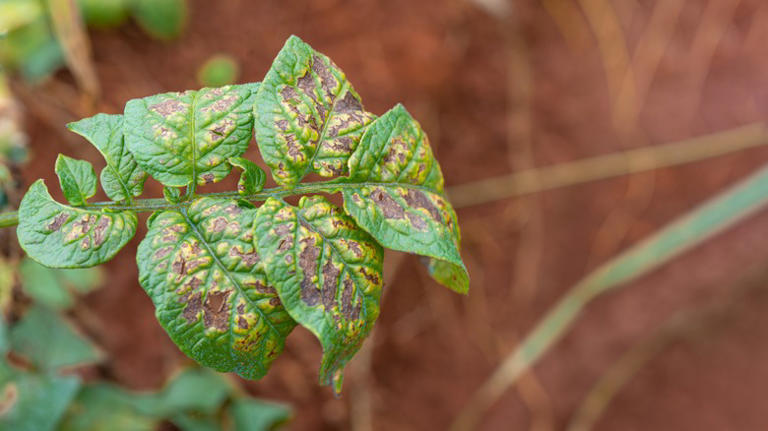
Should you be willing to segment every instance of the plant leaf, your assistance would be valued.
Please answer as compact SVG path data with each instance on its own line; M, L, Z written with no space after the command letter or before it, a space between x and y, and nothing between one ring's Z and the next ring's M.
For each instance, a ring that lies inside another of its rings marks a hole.
M109 384L101 383L84 386L71 404L66 415L57 429L61 431L152 431L157 429L161 419L142 414L136 407L137 403L145 401L145 397L153 398L151 395L135 394L127 392L118 387Z
M242 195L254 194L259 192L263 189L266 179L266 175L260 167L251 161L241 157L233 157L228 160L230 164L243 170L237 186L238 193Z
M230 167L226 162L229 157L241 155L247 148L253 127L252 104L252 93L257 84L248 84L215 88L205 88L195 91L165 93L128 101L125 107L124 128L126 144L140 166L154 178L167 186L187 186L195 181L199 184L207 184L221 180L229 173Z
M246 378L255 379L263 376L276 356L282 351L285 338L295 325L281 304L274 289L268 285L253 243L252 225L256 209L239 206L235 200L204 198L196 201L187 209L157 213L149 220L149 231L139 247L137 255L140 283L155 304L158 320L182 351L203 365L223 372L234 371Z
M230 407L236 431L271 430L280 425L290 420L292 413L291 408L287 405L250 398L236 398Z
M402 106L398 105L371 124L349 160L350 175L348 181L352 187L343 187L344 207L349 214L384 247L426 256L429 272L437 281L460 293L467 293L469 284L469 278L459 252L460 236L458 221L455 212L444 195L442 174L429 146L428 139L418 124Z
M259 253L263 257L268 281L273 285L291 317L315 334L321 342L324 350L319 379L325 384L333 383L338 393L341 385L341 371L348 360L355 354L370 331L378 315L382 283L381 277L383 252L380 246L349 217L321 196L301 198L298 209L271 197L260 207L254 224Z
M317 52L296 36L291 36L274 61L257 93L254 107L255 117L255 136L264 160L272 171L272 176L278 184L291 186L297 184L308 172L315 172L325 177L345 175L347 171L347 159L354 150L366 126L373 120L374 116L364 110L360 98L339 68L326 56Z
M99 150L106 162L106 167L102 170L100 175L102 187L109 198L115 201L129 201L134 197L142 194L145 182L148 174L139 167L132 154L128 151L123 134L123 115L116 115L99 114L67 125L68 129L84 137Z
M97 362L101 357L100 352L87 340L71 328L55 311L39 306L33 306L25 314L20 322L12 327L10 333L11 350L26 358L40 370L50 372L54 372L60 368L87 364Z
M81 206L85 204L88 198L92 197L96 193L97 183L97 178L92 165L86 161L73 159L65 155L59 154L55 166L55 171L59 179L60 185L65 197L69 203L75 206Z
M51 308L60 309L68 308L73 305L73 296L70 290L85 293L99 286L102 280L102 273L99 267L76 269L58 269L46 267L29 258L24 258L18 266L18 270L22 289L36 302Z
M137 223L136 215L130 211L117 212L76 208L62 205L52 199L42 179L37 181L29 188L20 205L17 233L20 245L31 258L48 267L65 268L82 268L96 265L110 260L135 234Z
M42 375L6 368L3 378L0 378L0 394L10 393L14 398L10 401L14 402L0 416L0 429L18 431L53 431L60 420L68 406L75 396L80 386L80 379L75 376L68 376Z

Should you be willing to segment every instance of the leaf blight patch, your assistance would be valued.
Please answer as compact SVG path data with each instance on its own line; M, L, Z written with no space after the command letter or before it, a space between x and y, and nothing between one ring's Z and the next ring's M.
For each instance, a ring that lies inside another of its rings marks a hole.
M295 320L315 334L322 344L324 350L319 379L326 384L334 383L336 390L340 390L341 371L346 363L355 354L370 331L378 315L382 283L382 266L383 252L380 245L356 225L352 219L321 196L302 197L298 209L271 197L260 207L254 224L259 252L265 259L267 278L275 287L287 310Z

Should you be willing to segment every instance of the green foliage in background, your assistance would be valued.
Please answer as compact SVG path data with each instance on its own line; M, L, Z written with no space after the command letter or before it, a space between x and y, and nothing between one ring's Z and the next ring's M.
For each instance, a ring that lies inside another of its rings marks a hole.
M220 54L209 58L200 68L197 75L197 79L201 86L216 87L232 84L236 81L239 74L239 67L237 61L233 58L227 55Z
M17 71L27 80L34 83L43 80L65 64L65 56L54 30L47 0L0 0L0 64L7 69ZM131 17L152 37L163 40L169 40L180 36L184 30L188 17L188 8L186 0L76 0L84 22L90 27L102 29L118 27Z
M347 77L331 60L294 36L288 40L262 82L161 94L128 101L122 116L101 114L69 125L70 129L85 137L100 150L108 163L101 174L101 186L114 202L89 203L99 182L91 164L60 155L55 168L68 205L53 201L43 180L35 181L19 205L18 241L32 259L51 268L85 268L102 263L113 257L136 233L138 212L153 211L147 223L148 231L137 251L140 283L155 305L157 319L181 350L204 366L252 379L263 377L283 348L286 337L298 323L313 333L324 347L319 380L340 392L344 366L362 346L379 313L382 285L383 247L422 255L429 273L439 282L459 293L467 293L469 280L459 253L460 237L457 217L445 195L442 173L420 125L400 104L380 117L366 111ZM254 134L260 151L278 187L263 189L267 174L243 156ZM241 174L236 192L200 194L198 188L223 180L235 167ZM148 175L165 186L164 199L137 199ZM341 193L344 207L338 207L322 195ZM310 173L332 180L303 182ZM296 206L283 199L296 195L304 195ZM250 413L242 406L242 418ZM258 208L251 202L265 202Z

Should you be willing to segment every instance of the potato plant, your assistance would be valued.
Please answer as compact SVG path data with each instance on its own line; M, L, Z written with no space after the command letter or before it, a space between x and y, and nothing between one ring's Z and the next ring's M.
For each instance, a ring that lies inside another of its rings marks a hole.
M295 36L288 39L262 82L155 95L128 101L122 115L101 114L67 125L98 148L107 163L98 177L90 163L60 155L55 167L67 205L54 201L42 179L32 184L19 206L17 234L22 247L33 260L53 268L85 268L108 261L135 236L139 212L153 212L147 221L148 231L137 251L140 284L154 303L159 322L182 351L204 366L252 379L263 377L284 346L285 339L298 323L313 333L323 346L319 380L340 392L344 365L357 352L380 312L383 247L421 255L431 277L457 292L467 293L469 278L459 252L460 236L456 214L445 196L442 174L423 129L400 104L379 117L363 109L361 99L339 67ZM201 194L201 187L226 178L233 168L241 172L236 191ZM264 189L266 175L254 162L242 157L253 137L277 187ZM164 185L164 198L139 199L149 176ZM111 201L90 203L99 183ZM336 207L325 195L341 193L344 208ZM295 207L284 199L291 196L302 196Z

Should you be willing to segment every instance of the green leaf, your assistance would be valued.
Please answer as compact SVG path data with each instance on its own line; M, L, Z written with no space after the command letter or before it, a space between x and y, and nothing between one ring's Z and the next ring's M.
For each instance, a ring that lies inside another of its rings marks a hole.
M59 431L151 431L157 429L159 418L152 417L141 413L136 405L145 400L144 394L136 394L130 393L110 384L96 384L86 386L78 393L77 397L72 403L64 419L59 427Z
M201 85L215 87L231 84L235 82L239 73L239 67L237 62L232 56L221 54L210 58L198 69L197 80Z
M115 201L129 201L134 197L142 194L147 173L140 168L125 144L123 133L123 115L116 115L98 114L92 117L68 124L68 129L84 137L100 151L106 161L106 167L102 170L100 175L102 187L109 198Z
M194 411L209 414L216 412L232 391L232 387L222 376L209 370L200 368L192 368L184 370L171 378L167 385L158 395L152 406L152 414L159 417L170 417L180 412Z
M235 426L235 431L265 431L274 429L278 426L286 422L291 418L292 412L289 406L272 402L249 398L237 398L230 407Z
M69 203L75 206L80 206L85 205L86 201L96 193L97 183L97 179L93 167L89 162L75 159L59 154L55 166L55 171L59 179L60 184L65 197Z
M295 325L278 298L274 288L267 284L260 257L254 248L252 226L256 210L250 207L242 207L234 200L203 198L192 203L189 208L157 213L150 219L148 235L140 244L137 255L140 283L155 304L158 320L181 350L201 364L223 372L234 371L246 378L254 379L262 377L278 354L282 351L285 338Z
M263 189L266 179L266 175L260 167L251 161L241 157L233 157L228 160L230 164L243 170L237 186L238 193L242 195L246 195L258 193Z
M226 162L229 157L243 155L251 138L253 124L252 107L252 91L256 89L256 84L243 85L204 89L179 93L165 93L128 101L125 107L124 128L126 144L140 166L153 177L167 186L186 186L195 182L202 185L219 181L229 173L231 167Z
M124 23L128 16L127 3L128 0L77 0L83 19L88 27L99 28L114 28Z
M60 309L70 307L73 303L72 295L62 286L55 274L54 269L43 266L31 259L28 258L23 260L19 266L19 272L22 289L36 302L52 308Z
M66 376L42 375L7 369L4 378L0 378L0 394L10 395L11 399L7 401L11 404L0 416L0 429L18 431L50 431L54 429L75 396L80 386L80 378L73 376Z
M96 265L108 261L134 236L137 224L136 214L128 211L112 212L104 210L74 208L57 203L49 194L43 180L38 180L29 188L20 205L17 233L20 244L29 256L45 266L61 268L82 268Z
M259 210L254 224L259 253L263 257L268 280L277 290L279 296L292 318L315 334L321 342L324 350L319 379L325 384L334 384L336 391L340 390L343 367L357 351L370 331L378 315L382 283L381 277L383 252L380 246L349 217L321 196L302 197L298 209L274 198L269 198Z
M291 36L274 61L257 93L254 107L255 117L255 136L264 160L272 171L272 176L278 184L291 186L296 184L308 173L315 172L325 177L345 175L347 171L347 159L354 150L365 128L375 117L364 110L359 96L354 90L344 74L328 57L315 51L296 36Z
M27 359L40 370L49 371L55 371L60 368L81 365L96 362L100 359L101 355L91 343L77 333L54 311L40 306L33 306L26 313L20 322L12 327L10 332L11 350Z
M164 40L168 40L173 39L181 35L186 25L188 13L188 9L186 0L133 0L131 3L134 17L139 24L147 33L156 38Z
M457 216L444 194L442 173L431 151L427 137L418 124L402 106L398 105L370 125L356 150L349 159L350 175L348 181L352 187L343 187L344 207L349 214L384 247L414 253L428 257L427 266L432 276L439 282L460 293L467 293L469 284L469 278L459 252L460 236Z
M182 199L181 189L177 187L169 187L165 186L163 189L163 195L165 200L170 203L174 204L179 203Z
M70 269L56 269L46 267L26 257L19 266L19 272L22 288L35 302L52 308L61 309L70 307L73 303L73 296L69 291L73 290L85 293L95 288L101 283L102 275L99 268Z

